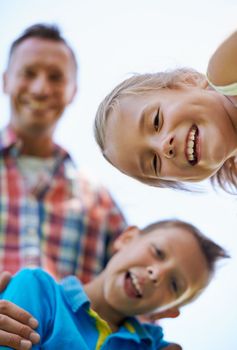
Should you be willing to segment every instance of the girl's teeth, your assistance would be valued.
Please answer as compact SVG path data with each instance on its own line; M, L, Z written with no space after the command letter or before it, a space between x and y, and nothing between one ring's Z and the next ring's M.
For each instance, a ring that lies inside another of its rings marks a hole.
M188 146L189 148L193 148L194 144L194 141L193 140L189 140L188 142Z
M187 149L187 153L188 159L189 161L193 161L195 158L194 153L196 152L194 151L195 145L195 141L196 129L192 129L189 134L188 136Z

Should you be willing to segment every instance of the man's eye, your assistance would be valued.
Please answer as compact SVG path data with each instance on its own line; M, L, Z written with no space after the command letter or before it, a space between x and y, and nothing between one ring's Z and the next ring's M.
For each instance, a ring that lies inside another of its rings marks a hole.
M28 69L23 72L24 76L25 77L30 79L35 77L36 75L35 71Z
M159 129L160 119L159 114L160 110L158 108L157 113L154 119L154 120L153 124L154 122L154 127L155 131L158 131Z
M60 82L62 79L62 75L57 73L49 75L49 80L55 82Z

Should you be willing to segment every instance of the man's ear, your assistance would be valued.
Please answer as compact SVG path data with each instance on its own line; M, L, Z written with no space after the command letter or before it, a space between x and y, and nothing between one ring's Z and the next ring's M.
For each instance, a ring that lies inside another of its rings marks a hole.
M133 239L140 235L140 230L135 226L128 226L116 239L113 244L113 252L116 252L123 248L125 245Z
M71 96L69 100L68 104L71 104L73 101L77 93L78 89L78 85L76 83L71 94Z
M7 93L7 72L5 71L2 76L2 88L4 93Z

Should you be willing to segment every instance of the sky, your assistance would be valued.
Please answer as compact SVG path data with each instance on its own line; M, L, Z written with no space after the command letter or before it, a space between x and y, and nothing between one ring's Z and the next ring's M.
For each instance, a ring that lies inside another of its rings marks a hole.
M178 218L192 223L230 252L231 259L222 263L210 285L197 301L182 309L181 315L178 319L162 321L166 338L182 345L184 350L210 350L237 349L236 325L237 313L237 284L236 280L237 264L237 208L236 197L213 191L205 181L203 185L204 192L183 192L149 187L125 176L115 169L103 159L94 140L92 127L96 109L100 101L115 85L135 72L151 72L178 67L188 66L205 73L208 59L219 43L236 28L237 2L229 0L201 0L197 1L187 0L118 0L11 0L0 2L0 20L2 28L0 38L0 73L4 73L10 43L28 26L37 22L55 23L59 25L63 33L75 51L80 66L78 78L79 90L74 102L67 110L59 124L55 134L55 140L69 150L78 166L91 174L92 178L105 184L121 207L129 223L141 227L156 220L171 218ZM9 119L8 98L1 91L0 96L1 113L0 127L6 125Z

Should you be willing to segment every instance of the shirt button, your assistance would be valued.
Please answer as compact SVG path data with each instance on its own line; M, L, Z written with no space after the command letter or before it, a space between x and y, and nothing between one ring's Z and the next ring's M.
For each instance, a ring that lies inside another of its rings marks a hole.
M28 229L28 234L32 236L35 235L37 235L37 232L35 228L31 227Z

